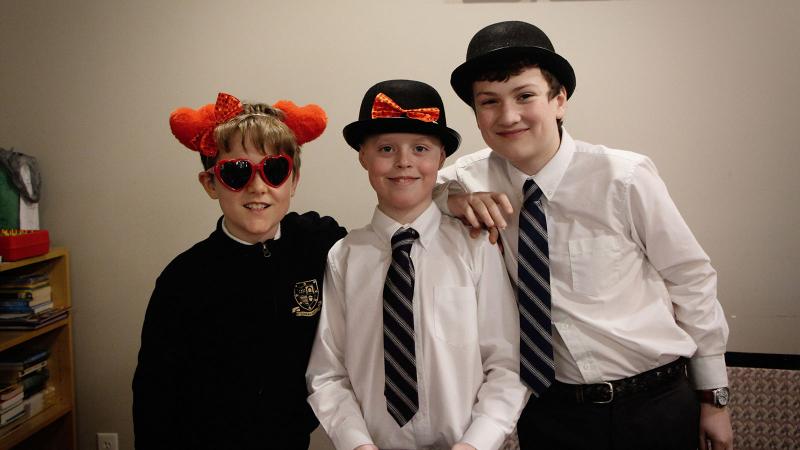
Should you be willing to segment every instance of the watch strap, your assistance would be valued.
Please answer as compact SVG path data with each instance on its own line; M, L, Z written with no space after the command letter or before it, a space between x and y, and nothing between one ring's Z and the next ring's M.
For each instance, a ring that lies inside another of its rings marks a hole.
M703 390L697 390L696 392L698 399L701 403L707 403L719 408L726 407L729 400L729 391L727 387L722 387L720 388L711 389ZM724 404L717 400L720 396L723 398Z

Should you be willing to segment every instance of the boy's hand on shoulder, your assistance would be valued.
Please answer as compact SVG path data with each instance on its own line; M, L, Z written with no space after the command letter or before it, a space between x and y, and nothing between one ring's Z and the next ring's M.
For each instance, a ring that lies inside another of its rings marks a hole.
M452 448L452 450L476 450L476 448L468 444L464 443L456 443Z
M462 220L470 229L470 235L474 238L478 237L483 229L489 229L489 239L492 244L496 243L499 236L499 229L505 229L507 225L506 216L510 216L514 211L506 194L494 192L478 192L476 193L463 193L453 194L448 197L448 208L452 215Z
M699 448L702 450L729 450L733 449L733 433L728 408L718 408L709 404L701 403L700 428L700 444ZM711 445L708 445L709 440Z
M376 446L371 444L364 444L366 445L361 445L355 448L354 450L378 450L380 449Z

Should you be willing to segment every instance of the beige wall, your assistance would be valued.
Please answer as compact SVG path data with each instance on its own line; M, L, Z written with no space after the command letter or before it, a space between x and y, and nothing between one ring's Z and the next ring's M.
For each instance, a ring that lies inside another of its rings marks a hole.
M800 3L793 1L657 1L459 2L454 0L264 1L85 1L2 0L0 23L0 145L38 156L46 180L40 215L55 244L71 248L80 448L93 450L96 431L120 432L121 449L132 449L130 380L134 369L143 314L156 277L171 258L209 233L219 212L197 185L198 159L178 144L168 131L167 118L172 108L212 102L220 89L248 100L292 99L298 103L316 102L328 109L329 132L306 147L301 185L292 205L297 211L315 209L334 216L349 228L366 223L375 201L356 156L341 139L341 127L355 119L362 93L375 81L401 77L421 79L441 89L451 124L465 136L461 156L482 146L469 111L448 87L449 72L462 61L468 39L477 29L496 20L523 19L540 24L577 70L577 90L569 106L567 126L576 138L643 152L654 158L680 209L720 271L719 295L731 325L730 351L800 353L797 288L800 221L797 130L800 119L800 59Z

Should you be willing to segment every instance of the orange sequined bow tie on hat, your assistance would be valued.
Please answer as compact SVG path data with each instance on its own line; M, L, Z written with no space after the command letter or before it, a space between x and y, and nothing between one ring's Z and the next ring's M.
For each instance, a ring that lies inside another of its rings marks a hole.
M379 82L370 87L363 97L358 111L358 119L344 127L342 131L346 142L358 152L367 137L385 133L407 133L433 136L440 139L446 155L450 155L458 148L461 138L455 130L447 127L446 111L441 97L435 88L423 82L412 80L394 79Z
M407 117L412 119L436 123L439 118L440 110L435 107L431 107L411 109L405 109L400 106L387 95L383 93L378 93L375 98L372 108L371 118L376 119L384 118Z

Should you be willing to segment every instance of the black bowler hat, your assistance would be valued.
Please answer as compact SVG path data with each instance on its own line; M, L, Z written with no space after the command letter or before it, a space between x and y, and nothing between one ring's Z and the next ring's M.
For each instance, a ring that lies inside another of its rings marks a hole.
M447 127L444 105L440 96L436 90L426 83L410 80L388 80L376 84L367 90L360 107L358 121L349 124L343 130L345 141L357 151L367 136L384 133L413 133L436 136L441 139L447 156L453 153L459 146L461 139L459 133Z
M482 29L475 34L468 45L466 61L455 69L451 76L451 85L461 99L469 105L473 104L472 84L477 71L485 70L491 63L528 56L538 63L541 68L545 69L555 76L564 87L568 98L572 95L576 85L575 72L567 60L556 53L550 40L542 30L531 24L519 21L506 21L490 25Z

